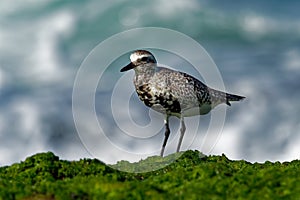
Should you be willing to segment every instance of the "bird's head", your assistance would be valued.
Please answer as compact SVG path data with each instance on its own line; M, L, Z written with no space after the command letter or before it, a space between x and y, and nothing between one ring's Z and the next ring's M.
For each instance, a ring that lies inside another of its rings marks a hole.
M135 69L136 72L139 68L148 68L154 64L158 63L157 62L155 58L149 51L143 50L135 50L130 56L130 61L131 61L127 66L123 67L120 71L122 72L127 71L131 69Z

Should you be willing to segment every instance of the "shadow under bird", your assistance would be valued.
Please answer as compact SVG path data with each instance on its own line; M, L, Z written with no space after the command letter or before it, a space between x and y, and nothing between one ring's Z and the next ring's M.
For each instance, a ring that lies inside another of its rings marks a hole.
M165 126L165 136L160 154L162 157L170 134L169 121L169 116L175 116L179 118L181 123L180 136L177 148L177 152L179 152L182 141L186 128L184 121L184 117L207 114L215 107L220 104L224 103L230 106L232 101L239 101L245 98L244 97L220 91L211 88L192 76L183 72L177 71L162 67L158 67L156 59L149 51L143 50L135 50L130 56L130 60L131 62L120 70L122 72L132 69L135 71L134 83L136 91L141 101L147 106L154 110L164 114L165 118L164 122Z

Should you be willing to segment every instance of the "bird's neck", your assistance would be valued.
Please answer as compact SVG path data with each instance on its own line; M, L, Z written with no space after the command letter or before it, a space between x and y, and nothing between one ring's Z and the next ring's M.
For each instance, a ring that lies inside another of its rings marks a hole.
M136 76L137 75L148 74L152 74L154 73L157 66L157 64L155 63L147 63L149 64L145 64L137 66L134 68Z
M150 64L138 66L134 68L135 72L135 84L141 85L142 84L148 83L151 79L154 76L157 65L152 63Z

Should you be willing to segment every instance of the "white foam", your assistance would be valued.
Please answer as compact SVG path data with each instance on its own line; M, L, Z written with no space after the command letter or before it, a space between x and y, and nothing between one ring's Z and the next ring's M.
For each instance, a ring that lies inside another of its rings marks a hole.
M287 51L285 57L286 57L285 59L285 63L284 65L287 70L290 70L296 72L299 70L300 70L300 52L295 49L294 49Z

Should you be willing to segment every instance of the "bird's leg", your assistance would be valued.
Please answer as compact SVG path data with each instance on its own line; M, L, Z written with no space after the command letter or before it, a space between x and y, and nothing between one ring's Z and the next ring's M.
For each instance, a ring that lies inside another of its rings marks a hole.
M169 117L167 114L166 117L164 121L165 125L165 136L161 151L161 154L159 155L163 156L166 144L170 134L169 123Z
M175 152L179 152L180 148L183 138L186 128L184 121L184 119L182 116L180 120L181 121L180 136L177 148L177 151Z

